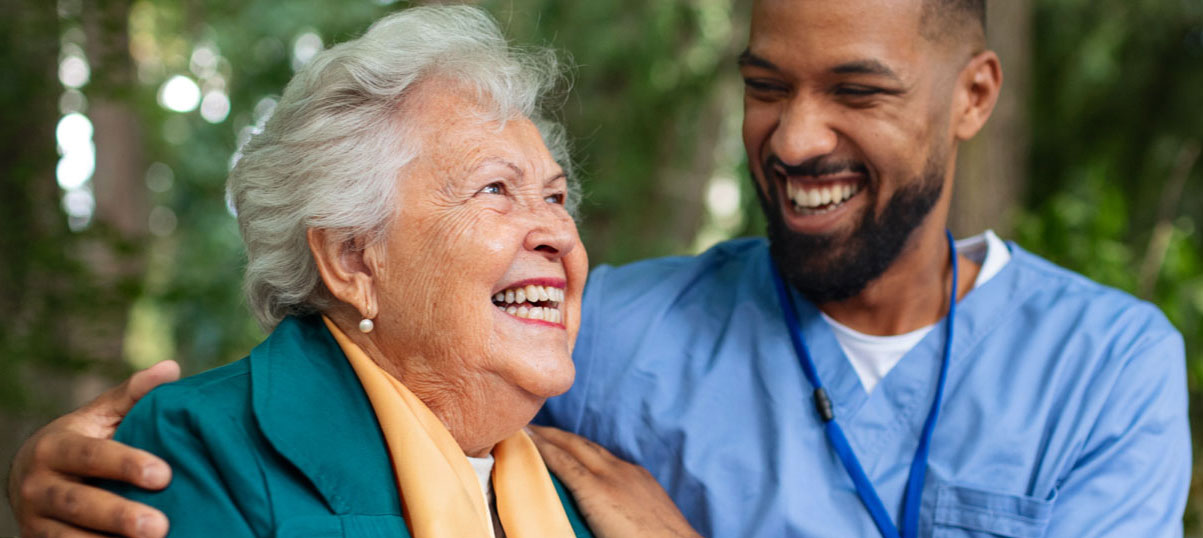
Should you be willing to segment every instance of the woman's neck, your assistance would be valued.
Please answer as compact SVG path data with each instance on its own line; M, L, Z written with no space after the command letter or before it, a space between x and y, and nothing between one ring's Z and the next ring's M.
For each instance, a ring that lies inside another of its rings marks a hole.
M387 353L371 334L358 331L358 321L345 313L329 312L328 316L351 341L361 348L368 357L390 375L404 384L444 425L468 457L484 457L490 453L495 445L526 426L542 405L543 401L487 372L458 371L450 376L445 361L431 360L425 357L408 355L391 350Z

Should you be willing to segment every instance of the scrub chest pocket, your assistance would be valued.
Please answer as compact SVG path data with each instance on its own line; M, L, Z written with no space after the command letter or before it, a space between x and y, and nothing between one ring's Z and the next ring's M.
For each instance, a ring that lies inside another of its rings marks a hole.
M938 487L932 534L934 538L987 538L991 537L1038 538L1045 536L1055 500L1055 493L1045 500L1032 497L992 491L966 486L942 484Z

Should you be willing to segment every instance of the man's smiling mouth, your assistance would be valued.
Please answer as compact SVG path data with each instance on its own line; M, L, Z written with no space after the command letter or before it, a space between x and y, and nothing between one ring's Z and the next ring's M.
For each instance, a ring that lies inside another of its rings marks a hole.
M862 189L859 181L853 178L832 180L811 181L783 178L787 197L792 203L793 211L803 215L814 215L826 213L835 210L857 194Z
M859 194L866 186L869 179L869 172L863 163L851 160L831 158L815 158L799 164L787 165L774 155L766 159L763 169L773 182L781 184L779 192L784 198L782 205L787 212L799 217L823 215L838 210Z
M563 317L561 306L564 299L564 288L554 286L529 283L520 283L494 294L492 298L493 304L500 310L508 314L519 318L535 320L558 324L562 323Z

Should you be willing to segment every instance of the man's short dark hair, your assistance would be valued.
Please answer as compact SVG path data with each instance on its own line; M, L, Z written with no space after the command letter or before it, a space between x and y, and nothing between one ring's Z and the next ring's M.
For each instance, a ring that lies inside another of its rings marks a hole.
M921 23L921 30L924 37L934 41L955 37L980 42L983 46L986 26L986 0L923 0L923 11Z

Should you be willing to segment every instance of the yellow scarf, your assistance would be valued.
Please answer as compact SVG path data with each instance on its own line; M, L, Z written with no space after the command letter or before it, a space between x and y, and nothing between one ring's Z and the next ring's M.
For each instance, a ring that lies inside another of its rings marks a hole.
M404 385L377 365L332 322L323 316L326 325L347 357L367 393L383 432L391 457L408 527L415 538L446 538L487 537L491 535L492 524L479 482L465 454L441 421ZM492 453L495 460L492 478L498 516L507 538L550 537L572 537L574 533L546 468L535 446L523 430L496 444Z

